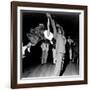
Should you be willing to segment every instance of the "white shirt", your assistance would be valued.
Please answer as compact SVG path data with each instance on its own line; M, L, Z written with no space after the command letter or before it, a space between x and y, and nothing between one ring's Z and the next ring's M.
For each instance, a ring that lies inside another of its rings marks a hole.
M45 30L44 33L45 38L51 41L52 40L53 36L54 35L50 32L49 36L47 33L49 31ZM51 43L52 43L53 42L51 42Z

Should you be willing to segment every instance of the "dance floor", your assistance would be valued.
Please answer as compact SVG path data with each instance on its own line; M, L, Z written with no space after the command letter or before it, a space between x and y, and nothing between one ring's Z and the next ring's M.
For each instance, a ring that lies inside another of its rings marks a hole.
M43 64L41 64L33 66L32 66L23 73L22 77L46 77L56 75L54 73L55 71L54 70L56 66L56 65L49 63L45 64L41 65ZM63 76L74 75L78 75L79 73L79 69L78 65L70 62L67 66L65 70L62 75ZM59 70L58 72L60 72ZM58 74L58 76L59 76L59 75Z

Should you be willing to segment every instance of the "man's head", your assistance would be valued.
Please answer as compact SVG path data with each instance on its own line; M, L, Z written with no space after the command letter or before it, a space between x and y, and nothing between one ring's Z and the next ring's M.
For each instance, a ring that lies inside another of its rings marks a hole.
M64 32L63 27L58 24L56 24L57 32L60 34L64 35Z

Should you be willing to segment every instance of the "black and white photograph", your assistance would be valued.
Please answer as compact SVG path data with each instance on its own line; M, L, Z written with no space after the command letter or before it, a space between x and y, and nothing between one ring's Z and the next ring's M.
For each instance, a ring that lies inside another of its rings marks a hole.
M12 65L12 84L14 88L17 87L27 87L48 86L78 84L86 83L87 81L87 72L86 74L87 68L87 18L87 8L86 6L72 5L52 4L37 3L19 2L12 2L12 31L13 41L12 60L13 58ZM19 85L17 86L14 85Z
M32 11L21 11L22 13L22 67L22 77L39 77L58 76L64 76L71 75L69 76L75 75L79 75L79 14L81 13L59 12L50 12Z

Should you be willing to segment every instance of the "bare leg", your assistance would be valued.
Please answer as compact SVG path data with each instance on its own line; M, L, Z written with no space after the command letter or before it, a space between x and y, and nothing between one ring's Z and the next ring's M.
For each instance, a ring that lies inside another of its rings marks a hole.
M42 54L41 59L41 64L44 64L44 60L45 50L45 44L43 42L41 46L42 50Z
M71 62L72 62L72 49L70 47L69 53L69 57Z
M41 63L42 64L44 64L44 59L45 51L42 51Z
M46 46L45 53L45 57L44 55L45 59L45 63L47 63L48 53L49 48L49 44L46 44L45 48Z

